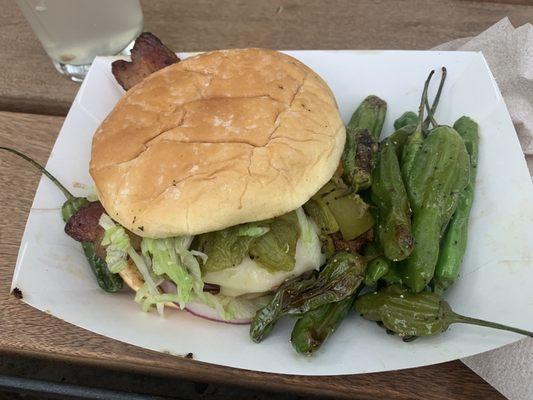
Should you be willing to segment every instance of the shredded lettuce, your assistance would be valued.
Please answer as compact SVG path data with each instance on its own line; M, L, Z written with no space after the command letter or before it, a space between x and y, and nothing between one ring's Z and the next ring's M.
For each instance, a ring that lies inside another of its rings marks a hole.
M160 300L161 293L158 287L164 279L155 277L150 270L150 260L140 255L131 247L128 250L128 254L137 267L145 282L143 286L139 289L135 298L135 301L140 304L143 311L148 311L151 306L155 305L160 315L163 315L165 300Z
M204 283L202 279L200 265L196 257L206 258L206 254L193 250L188 250L193 238L185 236L162 239L155 239L143 238L141 248L144 255L152 258L152 268L154 273L162 278L167 277L176 287L176 292L147 297L141 305L144 309L148 309L152 303L159 304L167 301L178 303L182 309L190 302L200 302L216 310L224 320L251 318L255 313L266 301L239 299L218 295L203 291ZM146 292L138 296L145 296Z
M127 255L128 250L131 246L129 237L124 228L113 221L107 214L103 213L99 221L100 226L104 227L105 233L101 243L106 249L106 258L105 260L111 273L117 273L124 269L127 265Z
M135 300L146 313L154 306L162 316L165 303L171 302L179 305L182 309L188 304L194 302L200 302L216 310L222 319L228 320L243 319L248 319L254 316L257 310L268 302L269 296L264 296L253 300L248 299L217 295L203 291L204 284L199 259L205 264L208 258L207 254L197 250L189 250L193 237L187 236L159 239L143 238L141 242L141 255L132 247L127 231L104 213L100 219L99 224L104 228L105 232L102 244L106 250L106 262L111 272L116 273L121 271L127 266L128 258L134 263L145 282L136 293ZM270 228L250 224L239 227L238 236L242 239L259 237L268 233ZM159 286L166 279L170 280L176 288L174 293L163 293ZM304 214L304 220L298 213L298 219L304 241L306 230L312 229Z
M186 246L190 245L190 240L186 238L175 237L175 238L156 239L144 238L141 243L141 250L143 255L152 259L152 269L155 274L159 276L167 276L177 286L176 300L182 310L187 303L191 301L191 294L194 282L183 260L183 255L177 252Z

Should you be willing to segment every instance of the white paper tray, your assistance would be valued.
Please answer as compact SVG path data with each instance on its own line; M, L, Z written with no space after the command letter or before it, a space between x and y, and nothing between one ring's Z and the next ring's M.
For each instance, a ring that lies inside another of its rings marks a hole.
M222 365L268 372L309 375L347 374L382 371L433 364L464 357L496 348L519 339L517 335L473 326L455 325L441 336L403 344L397 337L387 335L375 324L352 315L314 357L308 358L296 355L289 342L292 320L283 320L262 344L254 344L248 339L248 327L214 323L196 318L184 312L167 311L166 318L140 312L131 293L107 294L98 288L79 245L64 234L59 209L64 200L60 192L46 179L42 179L37 191L20 247L12 286L23 290L25 302L68 322L94 332L141 347L181 355L192 352L197 360ZM423 83L430 69L448 68L448 77L436 118L442 123L451 124L464 113L479 122L481 139L477 184L469 231L469 241L460 279L446 295L457 312L533 330L533 230L533 189L523 155L503 99L482 54L463 52L363 51L290 51L292 55L310 66L328 82L336 96L343 119L347 121L355 108L366 95L375 94L386 100L390 106L383 132L391 133L393 120L406 110L416 110ZM109 58L97 58L72 105L49 159L48 168L76 194L85 195L93 191L88 169L92 134L123 93L111 74Z

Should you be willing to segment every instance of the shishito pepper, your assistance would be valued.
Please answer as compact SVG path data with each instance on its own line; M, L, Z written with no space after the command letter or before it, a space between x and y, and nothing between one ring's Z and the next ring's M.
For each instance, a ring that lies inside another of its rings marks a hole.
M317 277L300 277L284 282L276 291L271 301L257 312L251 323L250 330L250 336L253 341L260 342L272 329L279 319L286 315L301 316L307 312L321 307L327 304L343 300L351 296L364 280L365 261L360 257L347 252L338 252L330 258Z
M395 120L393 125L395 130L398 130L406 126L411 125L416 125L418 121L418 116L415 112L411 111L408 111L403 113L400 117Z
M88 242L82 242L82 247L85 255L94 274L98 284L104 291L112 293L121 290L123 286L123 280L118 274L114 274L110 272L105 261L96 253L96 249L94 243ZM11 148L0 146L0 150L4 150L10 152L27 161L40 171L53 182L56 187L62 192L67 199L64 203L61 210L63 221L67 222L76 212L90 203L88 199L81 197L76 197L50 173L42 166L34 160L20 152Z
M464 316L454 313L447 302L435 293L429 292L413 293L398 285L392 285L375 292L365 294L357 299L355 303L355 310L366 319L381 322L385 328L403 337L431 336L444 332L452 323L465 323L509 331L532 337L533 332L511 327L496 323Z
M389 273L391 266L391 261L386 258L382 256L381 250L378 246L378 242L376 241L366 246L364 255L367 263L367 267L365 271L365 275L364 284L367 286L374 286L382 278Z
M469 182L465 189L459 193L457 208L447 228L441 243L439 253L438 259L433 280L433 288L435 292L441 293L454 283L458 276L463 257L466 249L469 216L473 201L478 157L478 143L479 139L477 123L464 115L454 123L454 128L462 137L469 156L470 166Z
M406 260L402 270L402 281L415 292L421 292L431 280L433 276L438 257L440 241L443 229L450 220L456 209L459 193L468 185L469 173L469 166L468 155L462 138L452 127L440 126L432 130L417 153L406 181L406 187L413 214L412 227L412 233L415 240L415 245L411 254Z
M314 310L309 311L302 316L296 323L291 334L291 342L293 347L299 354L310 355L319 349L328 338L335 332L347 315L353 305L355 294L343 300L336 302L327 304Z
M375 163L375 159L378 148L378 143L385 117L387 108L386 102L376 96L370 95L359 106L353 114L346 128L346 142L341 161L343 169L342 177L345 182L353 191L357 192L366 189L371 186L372 178L372 173Z
M398 261L403 260L409 256L413 249L413 238L411 232L411 215L408 197L401 174L400 165L397 155L394 140L387 139L381 144L376 167L373 173L373 184L371 188L371 198L373 203L377 208L375 230L384 253L389 260Z

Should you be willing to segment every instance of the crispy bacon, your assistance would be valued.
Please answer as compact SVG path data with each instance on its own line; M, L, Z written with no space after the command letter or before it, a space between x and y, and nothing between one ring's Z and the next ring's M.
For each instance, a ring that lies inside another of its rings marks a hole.
M347 251L352 253L356 253L360 251L366 244L370 243L373 239L373 230L371 229L359 236L353 240L349 241L344 240L340 231L330 235L333 241L334 246L336 251Z
M81 242L94 242L99 238L103 238L104 229L99 224L100 217L105 211L102 205L98 200L90 203L76 212L68 221L65 226L65 232L75 240Z
M112 63L112 72L119 84L126 90L128 90L149 75L167 66L180 61L180 59L154 35L148 32L143 32L136 40L133 48L131 52L131 62L123 60L118 60Z

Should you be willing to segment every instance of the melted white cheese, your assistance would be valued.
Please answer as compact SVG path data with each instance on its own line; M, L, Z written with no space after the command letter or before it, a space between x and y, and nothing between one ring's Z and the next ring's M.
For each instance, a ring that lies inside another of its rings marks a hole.
M271 272L260 266L254 261L247 256L244 259L238 266L214 272L207 272L202 279L206 282L220 285L221 289L220 293L229 296L239 296L244 294L261 293L272 290L281 284L286 279L300 275L307 271L318 269L326 259L321 252L321 244L317 232L316 225L305 216L304 211L298 208L299 217L306 219L307 224L311 224L313 228L307 232L302 234L296 245L295 260L295 266L293 270L289 271L281 271Z

